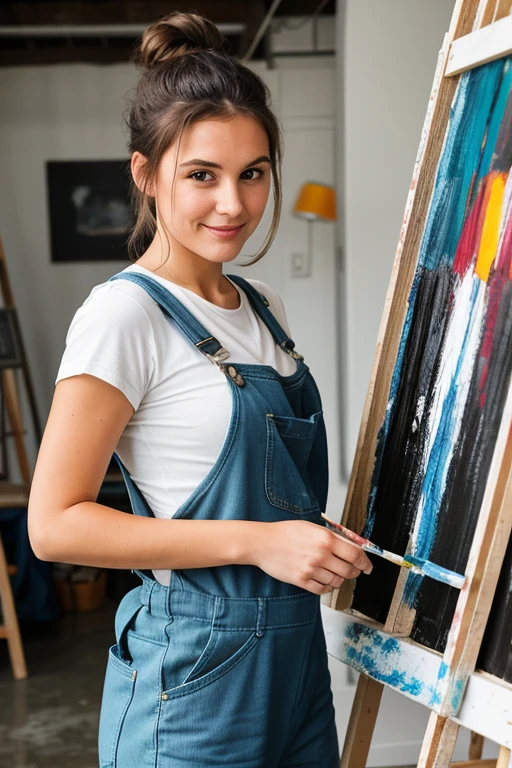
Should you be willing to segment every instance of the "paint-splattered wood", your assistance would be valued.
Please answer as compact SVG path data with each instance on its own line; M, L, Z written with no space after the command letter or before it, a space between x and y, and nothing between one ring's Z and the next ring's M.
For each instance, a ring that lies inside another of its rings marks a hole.
M433 85L415 164L403 221L378 336L374 361L360 427L357 446L342 519L343 524L360 534L366 519L366 508L374 466L378 434L385 415L389 390L399 344L407 312L408 301L416 264L421 237L429 206L438 162L442 149L451 106L458 78L444 78L449 49L452 41L471 31L479 4L477 0L457 0L449 29L439 54ZM331 605L339 610L346 607L351 595L346 585L342 591L335 590Z
M512 17L508 16L497 21L456 40L452 43L445 75L449 77L463 72L507 55L512 52Z
M364 618L322 606L321 611L328 653L332 656L415 701L420 702L439 714L440 685L447 672L440 654L420 646L409 639L393 637L383 632L379 626ZM509 748L512 748L512 685L484 672L477 670L470 675L462 701L458 701L459 711L450 717L458 724Z

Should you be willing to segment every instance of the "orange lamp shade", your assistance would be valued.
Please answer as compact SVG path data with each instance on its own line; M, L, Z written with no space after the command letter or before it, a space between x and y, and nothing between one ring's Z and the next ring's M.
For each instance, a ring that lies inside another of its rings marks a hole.
M310 182L303 184L294 207L293 212L297 216L311 220L321 219L327 221L334 221L337 219L336 210L336 202L335 189L331 186Z

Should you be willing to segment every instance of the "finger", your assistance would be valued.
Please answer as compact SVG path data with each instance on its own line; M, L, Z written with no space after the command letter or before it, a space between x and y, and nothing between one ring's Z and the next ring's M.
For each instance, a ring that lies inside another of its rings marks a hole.
M357 568L367 574L369 574L373 568L373 566L366 554L360 547L347 540L345 540L336 534L334 534L336 539L333 548L333 554L341 559L349 562Z
M338 588L346 578L355 578L360 572L359 570L355 569L349 564L339 560L338 558L333 558L337 562L333 568L327 568L319 567L315 569L310 578L322 584L336 588ZM347 573L356 572L355 576L347 576L343 573L339 572L346 569ZM339 564L343 565L342 566L341 570Z
M335 555L332 555L324 560L323 564L326 569L345 579L356 579L361 573L361 569L344 559L339 558ZM315 578L317 577L313 574Z
M320 595L327 594L333 591L334 587L323 584L316 581L310 578L306 583L306 589L314 593L315 594Z

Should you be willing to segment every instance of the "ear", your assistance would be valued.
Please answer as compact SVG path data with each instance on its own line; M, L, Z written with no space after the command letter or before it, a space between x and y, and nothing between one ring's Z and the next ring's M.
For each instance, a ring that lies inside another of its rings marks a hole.
M140 152L136 151L132 154L131 161L131 170L132 176L136 185L140 191L143 191L144 169L148 159ZM153 183L148 181L146 188L146 193L150 196L154 196L153 191Z

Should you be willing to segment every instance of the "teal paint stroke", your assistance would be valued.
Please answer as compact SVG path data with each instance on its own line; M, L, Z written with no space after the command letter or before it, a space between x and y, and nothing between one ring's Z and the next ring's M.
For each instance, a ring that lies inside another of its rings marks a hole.
M401 649L400 642L391 636L387 637L377 630L360 623L355 622L348 624L345 628L344 634L346 643L344 660L359 671L386 685L432 706L441 703L441 696L437 688L424 681L417 675L409 674L401 666ZM441 662L438 675L438 681L443 679L447 672L447 665Z

